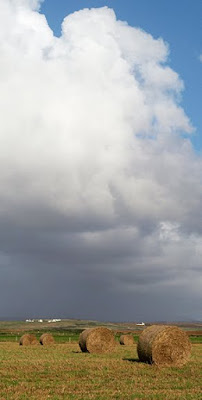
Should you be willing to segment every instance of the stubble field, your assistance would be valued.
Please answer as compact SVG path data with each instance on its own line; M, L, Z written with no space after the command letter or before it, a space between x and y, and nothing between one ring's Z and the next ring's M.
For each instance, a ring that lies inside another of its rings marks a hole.
M19 346L17 342L1 342L0 347L0 400L28 399L43 400L50 399L54 400L65 399L87 400L92 399L96 400L117 399L122 400L129 399L162 400L187 399L202 400L202 344L192 344L192 355L189 363L182 368L166 368L160 369L156 367L138 362L136 346L119 346L118 341L114 354L96 355L81 353L79 346L76 342L68 342L47 347L38 345L27 347Z

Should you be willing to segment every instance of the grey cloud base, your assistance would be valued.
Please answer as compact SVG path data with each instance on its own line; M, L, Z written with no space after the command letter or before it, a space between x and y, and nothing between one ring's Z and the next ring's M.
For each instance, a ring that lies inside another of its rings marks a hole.
M202 253L201 158L195 154L188 137L192 130L191 124L179 103L183 83L177 74L167 65L168 47L162 39L154 40L151 35L117 20L112 10L107 8L84 10L65 17L61 38L55 38L44 16L37 11L40 1L0 1L0 53L2 61L0 68L0 100L2 112L0 119L0 294L0 316L54 316L111 320L155 320L200 319Z

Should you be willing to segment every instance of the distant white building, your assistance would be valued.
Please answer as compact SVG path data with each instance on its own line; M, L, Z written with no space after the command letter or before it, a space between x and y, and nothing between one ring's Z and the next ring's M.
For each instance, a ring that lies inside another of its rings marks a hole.
M136 326L145 326L145 323L143 322L141 323L137 323Z
M43 323L43 320L41 319L39 319L38 322Z
M47 321L49 322L47 323L52 323L59 322L62 320L60 319L51 319Z

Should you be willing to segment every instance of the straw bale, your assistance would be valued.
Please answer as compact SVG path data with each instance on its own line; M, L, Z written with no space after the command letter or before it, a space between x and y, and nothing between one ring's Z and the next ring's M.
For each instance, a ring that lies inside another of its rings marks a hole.
M120 344L123 345L133 345L134 343L134 339L133 335L129 334L124 335L126 334L120 336Z
M40 338L40 344L43 345L51 345L55 343L55 341L53 337L50 333L44 333Z
M85 330L80 334L79 341L79 345L82 351L82 352L97 353L105 353L112 352L114 349L116 345L114 334L110 329L103 327L98 327L94 328L90 328Z
M175 326L159 325L154 325L145 329L140 336L138 341L137 350L140 361L146 362L160 366L181 366L185 364L188 360L190 356L191 352L191 345L188 338L187 334L179 328Z
M35 336L32 334L25 334L20 338L19 345L27 346L32 345L37 345L39 343Z

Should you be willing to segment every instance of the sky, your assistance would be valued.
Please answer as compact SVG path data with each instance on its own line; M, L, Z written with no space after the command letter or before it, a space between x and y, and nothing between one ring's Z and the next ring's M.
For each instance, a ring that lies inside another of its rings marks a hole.
M202 49L202 25L201 21L202 17L202 7L201 0L177 0L179 1L171 0L112 0L108 1L104 0L93 0L89 1L81 0L61 0L57 2L54 0L45 0L42 5L41 10L45 15L51 28L57 36L61 36L61 25L65 16L76 11L86 8L100 7L107 6L115 11L117 18L128 23L133 27L137 27L149 33L155 38L161 37L170 46L169 64L180 76L184 83L185 89L183 93L182 101L183 107L191 119L195 130L192 135L191 140L196 149L201 152L202 148L202 137L201 132L202 128L201 107L202 86L201 81L201 64L199 60Z
M160 0L72 1L34 0L0 0L0 103L1 107L0 132L0 318L17 318L52 317L120 321L171 321L202 320L202 222L202 128L201 117L202 29L201 22L202 6L200 0L171 2Z

